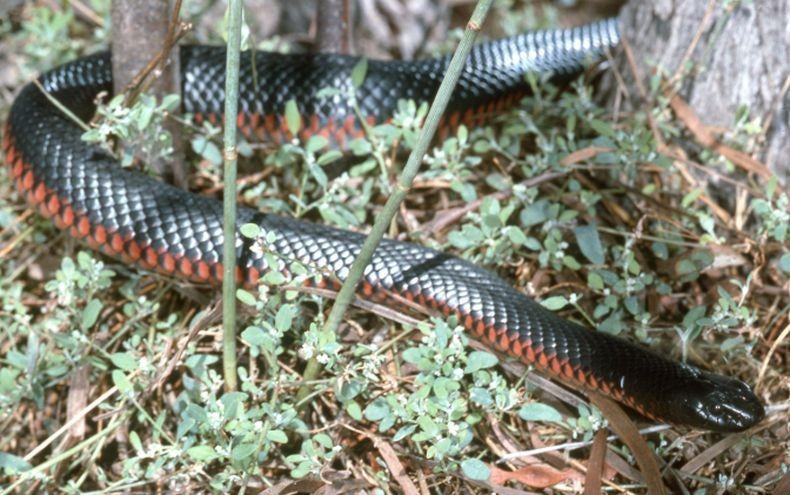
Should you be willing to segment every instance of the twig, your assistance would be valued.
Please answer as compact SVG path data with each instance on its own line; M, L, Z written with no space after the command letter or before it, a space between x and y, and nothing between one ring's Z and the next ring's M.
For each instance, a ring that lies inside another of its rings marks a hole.
M787 339L790 334L790 324L788 324L774 342L764 358L759 371L755 386L757 390L762 386L762 381L766 372L772 356L779 346Z
M126 95L124 98L124 106L130 106L139 96L143 92L148 89L150 83L144 86L144 84L150 74L154 69L163 65L167 57L167 55L184 35L191 29L191 25L187 24L179 24L172 39L168 30L168 42L137 74L126 86L125 91Z
M567 451L574 450L586 447L592 444L592 440L587 441L571 442L562 444L543 447L522 451L509 453L497 459L497 463L504 463L511 460L526 457L531 457L550 452L558 451L562 450ZM639 433L643 435L669 430L671 426L660 424L641 429ZM606 438L608 442L618 439L616 435L611 435Z
M117 386L113 386L79 412L73 416L57 430L27 454L25 455L24 460L28 461L32 459L64 433L68 431L73 425L85 418L88 413L103 403L118 391Z
M50 103L63 113L83 130L86 132L90 130L90 126L85 123L70 110L46 90L38 79L34 79L32 82L41 92L47 99L49 103Z
M672 87L676 82L680 80L683 74L683 70L692 55L704 32L707 28L713 15L718 2L715 0L709 0L708 4L692 40L687 47L680 61L677 65L675 72L669 80L669 86Z
M70 4L74 11L97 26L98 27L103 28L105 23L103 18L96 13L93 9L87 6L80 0L70 0Z

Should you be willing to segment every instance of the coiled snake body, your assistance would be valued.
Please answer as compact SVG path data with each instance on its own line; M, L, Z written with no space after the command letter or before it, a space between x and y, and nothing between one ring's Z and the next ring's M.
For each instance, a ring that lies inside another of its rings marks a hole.
M745 383L670 360L620 339L593 331L559 317L535 303L491 273L458 258L412 244L386 240L378 248L359 288L361 295L383 300L396 295L456 316L469 332L495 349L517 357L558 378L609 395L651 418L717 431L738 431L749 427L764 417L763 407ZM41 90L30 83L17 97L4 130L3 147L11 176L28 201L63 229L102 252L139 266L198 281L220 281L222 274L222 214L220 202L169 186L139 172L124 169L100 147L82 142L80 128L51 104ZM325 87L348 88L356 58L330 55L285 55L257 53L254 72L249 53L242 60L240 115L236 123L249 137L286 139L290 137L281 119L287 100L296 100L302 115L310 116L303 134L323 133L339 147L362 130L351 107L341 97L317 98L315 92ZM544 31L475 46L450 104L445 122L450 129L460 122L474 123L481 110L494 110L512 102L527 90L523 75L527 70L552 71L556 80L576 75L585 59L596 57L619 41L614 19L573 29ZM363 235L243 208L238 211L238 224L255 223L277 239L268 248L328 274L322 283L335 286L344 279L363 241ZM382 122L393 115L398 99L431 100L450 59L437 58L414 62L370 61L363 85L355 90L360 111L373 122ZM112 90L109 54L81 58L44 74L39 80L45 90L83 119L95 112L93 101L98 92ZM183 106L200 117L218 121L224 101L224 49L186 46L182 51ZM268 269L263 254L238 232L238 279L253 286Z

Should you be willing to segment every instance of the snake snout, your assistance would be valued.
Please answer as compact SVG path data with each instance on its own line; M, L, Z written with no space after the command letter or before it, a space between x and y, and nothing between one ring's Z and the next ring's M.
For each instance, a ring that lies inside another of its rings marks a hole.
M765 410L763 405L748 385L739 380L702 371L698 375L694 381L681 388L678 400L672 402L680 409L679 413L686 417L685 423L697 427L722 432L737 432L742 431L760 422L765 416Z

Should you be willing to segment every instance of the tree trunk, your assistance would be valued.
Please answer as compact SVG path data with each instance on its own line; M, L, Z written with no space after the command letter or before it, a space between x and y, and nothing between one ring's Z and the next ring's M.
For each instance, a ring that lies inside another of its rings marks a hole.
M160 100L166 94L180 94L180 62L178 49L168 50L169 36L175 36L175 28L170 32L173 13L171 1L155 0L113 0L111 13L113 34L112 40L114 93L119 94L128 89L131 84L140 83L139 76L161 52L165 57L147 76L150 80L150 84L145 91L154 95ZM183 163L183 147L178 126L170 123L165 124L173 138L174 158L172 165L164 162L150 164L158 174L171 179L176 184L182 187L186 186L186 175Z
M316 37L318 44L318 51L322 53L327 53L348 54L350 50L349 43L350 39L349 18L349 0L319 0L317 7L317 32Z
M735 2L692 0L662 0L654 2L631 0L621 11L621 33L630 45L645 86L655 67L663 69L669 78L682 74L679 95L708 128L732 129L736 120L736 111L743 106L749 108L749 120L757 118L761 129L756 142L756 158L761 161L786 184L790 170L790 103L787 98L790 81L790 5L786 0L769 0ZM633 88L632 71L625 57L620 57L619 65L628 87Z

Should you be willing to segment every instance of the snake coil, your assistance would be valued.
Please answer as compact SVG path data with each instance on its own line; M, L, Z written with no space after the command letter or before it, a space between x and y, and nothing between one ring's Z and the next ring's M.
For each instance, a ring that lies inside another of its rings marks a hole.
M561 319L487 271L455 257L409 243L385 240L378 248L359 288L361 295L384 300L396 295L456 316L466 329L487 344L568 382L605 393L649 417L668 422L719 431L738 431L750 427L764 417L763 406L745 383L673 361L621 340ZM5 128L3 147L11 176L24 197L57 225L94 248L129 263L197 281L221 281L222 215L220 202L169 186L137 171L121 169L115 159L99 147L80 141L81 130L52 104L34 84L27 85L16 98ZM352 108L341 97L317 98L316 91L324 87L348 88L357 58L344 56L255 53L255 72L248 52L242 59L239 126L250 139L291 139L282 118L286 101L297 100L301 114L310 116L303 135L322 133L339 147L362 132ZM450 130L462 122L475 124L480 114L510 105L529 90L522 75L527 71L552 72L555 82L575 76L583 63L619 43L615 19L576 28L536 32L478 45L472 52L450 104L445 123ZM238 224L254 223L276 237L268 249L328 274L319 284L335 287L344 279L362 243L363 235L240 207ZM361 113L377 124L393 115L398 99L431 100L450 61L444 57L413 62L370 60L364 84L355 91ZM95 110L93 102L99 92L111 90L110 56L102 53L73 61L42 75L39 80L45 91L82 118L89 118ZM183 106L198 118L220 122L224 95L224 49L186 46L182 51ZM269 269L262 254L237 232L238 279L252 286Z

